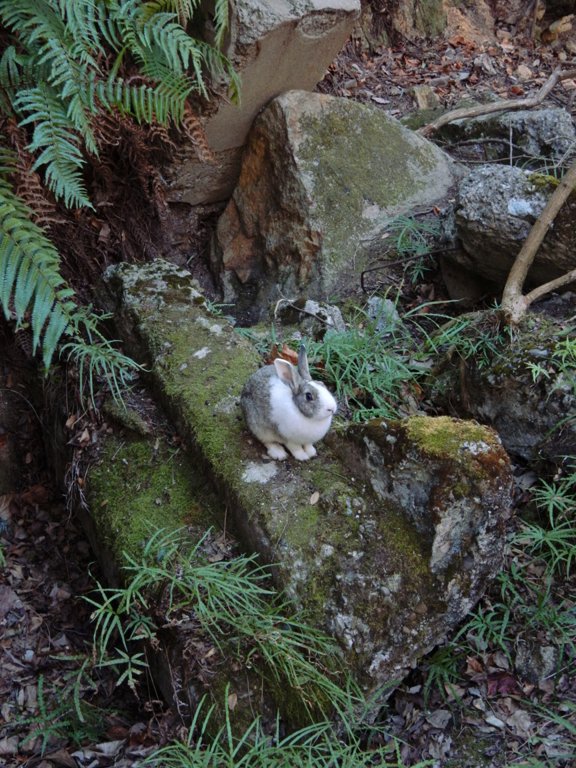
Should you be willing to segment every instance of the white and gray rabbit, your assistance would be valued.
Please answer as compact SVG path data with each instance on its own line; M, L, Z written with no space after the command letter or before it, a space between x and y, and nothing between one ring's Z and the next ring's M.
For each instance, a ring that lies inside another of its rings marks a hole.
M242 391L240 403L248 428L265 446L270 457L277 460L285 459L288 455L285 448L298 460L305 461L317 454L314 443L324 437L330 427L332 419L337 409L336 400L322 383L311 380L305 348L302 344L299 351L297 368L286 360L276 359L273 364L261 368L249 378Z

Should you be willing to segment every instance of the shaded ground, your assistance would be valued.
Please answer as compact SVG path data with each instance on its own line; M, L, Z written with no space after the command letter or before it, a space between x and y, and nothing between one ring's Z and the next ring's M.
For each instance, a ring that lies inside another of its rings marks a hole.
M154 747L179 736L183 724L174 718L155 693L144 686L135 694L126 688L116 689L113 673L76 683L79 666L91 654L90 606L82 598L91 592L99 576L88 545L67 511L43 458L43 440L50 439L29 400L27 359L15 349L8 355L4 338L0 377L0 391L7 393L10 422L0 425L0 447L4 459L12 445L17 458L14 480L0 495L0 539L5 562L0 572L0 766L123 766L136 766ZM576 679L569 645L558 675L544 673L542 660L532 654L522 675L518 672L518 655L507 655L506 649L517 649L520 634L532 634L539 646L551 645L545 622L535 613L524 615L525 624L518 623L521 613L509 615L507 625L493 624L494 636L461 638L456 647L438 650L422 664L394 695L384 722L391 733L401 739L399 750L406 767L427 758L439 766L502 766L508 763L573 766L576 726ZM368 54L351 42L339 56L319 88L325 92L370 102L399 117L414 109L413 85L430 84L444 107L452 107L464 97L518 97L536 92L557 65L567 65L563 47L535 46L527 39L513 39L510 31L503 27L492 45L482 46L462 35L423 47L409 44ZM552 583L553 597L550 604L565 612L575 612L576 586L573 578ZM525 566L528 575L522 596L527 602L543 577L539 563L527 563L525 553L517 549L510 556L516 567ZM558 86L550 99L576 113L575 81ZM502 585L497 582L483 603L484 615L501 617ZM525 468L517 467L518 503L526 502L525 490L532 480ZM77 718L75 696L89 702L94 716L83 723ZM201 274L203 238L198 237L191 267Z

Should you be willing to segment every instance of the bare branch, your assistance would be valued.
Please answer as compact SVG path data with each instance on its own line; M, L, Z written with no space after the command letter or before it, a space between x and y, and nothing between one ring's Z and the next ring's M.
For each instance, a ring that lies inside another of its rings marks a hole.
M486 104L482 104L474 107L457 109L446 113L427 125L417 130L421 135L428 136L443 126L457 120L477 117L498 112L532 108L539 105L544 100L560 80L576 77L576 69L562 71L557 67L535 96L516 100L507 100Z
M553 280L543 284L535 288L524 296L528 305L532 303L542 296L576 280L576 268Z

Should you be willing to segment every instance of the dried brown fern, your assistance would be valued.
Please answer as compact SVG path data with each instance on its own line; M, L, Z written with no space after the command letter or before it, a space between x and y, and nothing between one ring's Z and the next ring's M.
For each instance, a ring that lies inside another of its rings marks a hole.
M165 184L157 166L152 160L154 152L150 142L150 133L146 128L131 123L130 128L130 140L127 144L127 155L143 190L147 193L161 220L167 213L166 189Z
M208 162L212 163L216 162L215 154L209 146L203 124L199 118L194 112L189 104L186 105L181 127L186 136L190 139L198 157L203 162Z
M24 129L18 126L14 119L10 118L6 120L4 129L11 146L15 150L16 156L15 170L12 180L15 193L25 202L32 212L33 221L40 227L47 228L54 224L62 223L64 219L59 212L53 196L44 185L39 174L33 170L34 158L27 150L28 138Z
M95 138L100 151L108 147L118 146L121 141L121 119L116 111L108 112L102 110L98 115L98 119L93 121L92 125Z

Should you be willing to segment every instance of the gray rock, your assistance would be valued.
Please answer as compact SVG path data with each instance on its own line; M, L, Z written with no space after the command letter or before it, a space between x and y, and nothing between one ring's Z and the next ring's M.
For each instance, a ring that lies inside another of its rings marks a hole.
M530 683L537 685L554 678L558 671L559 661L559 651L557 646L546 646L530 638L519 638L516 645L515 668L522 679Z
M541 214L555 187L555 179L510 166L484 165L471 171L460 184L455 215L457 233L464 249L446 253L446 257L467 270L491 281L497 286L503 286L515 258L527 237L533 224ZM534 263L528 275L527 286L534 286L555 278L576 267L576 229L574 225L576 214L576 199L571 198L561 210L539 249Z
M376 329L381 335L393 333L402 322L395 303L389 299L376 296L371 296L367 302L367 315L375 324Z
M549 165L551 160L556 163L565 162L571 152L576 152L576 130L570 113L562 108L548 108L537 110L522 110L458 121L445 126L438 131L438 135L451 141L474 139L496 138L502 140L484 146L489 154L489 160L507 160L511 154L525 166L531 160L534 167Z
M336 306L307 299L294 302L278 302L275 315L287 324L298 323L303 333L313 337L322 337L327 330L334 330L341 333L347 329L341 310Z
M222 284L226 302L235 303L248 320L258 320L266 314L270 303L287 296L294 300L303 295L322 301L354 294L359 285L361 271L382 245L382 232L394 216L437 203L449 194L457 174L456 166L442 151L378 109L344 99L292 90L274 100L254 123L243 159L242 172L232 198L219 221L212 256L213 269Z

